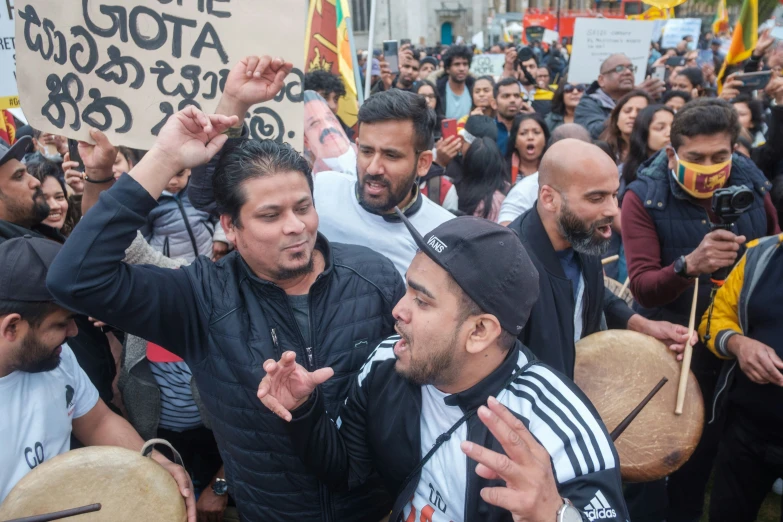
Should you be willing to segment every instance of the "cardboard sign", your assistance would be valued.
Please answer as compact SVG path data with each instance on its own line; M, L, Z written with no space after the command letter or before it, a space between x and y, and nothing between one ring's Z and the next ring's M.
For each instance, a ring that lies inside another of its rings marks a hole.
M602 62L609 56L620 52L626 55L637 68L635 76L636 85L644 81L650 48L650 41L654 23L649 21L589 18L577 18L576 20L568 78L570 83L582 83L589 84L597 79Z
M89 128L94 127L106 133L113 144L145 150L151 148L157 134L172 114L191 104L210 114L216 109L229 71L244 57L255 54L281 56L294 63L296 70L287 78L285 87L274 100L251 109L246 117L253 138L286 141L301 151L303 135L302 75L304 56L304 18L291 13L305 13L304 0L76 0L54 2L49 0L16 0L16 40L19 57L18 82L22 106L33 128L87 141Z
M477 55L472 58L470 72L477 77L486 75L497 76L502 75L505 62L505 54L480 54L482 55Z
M16 74L16 57L14 23L14 12L13 3L9 0L5 0L4 5L0 5L0 109L18 108L20 106L17 87Z
M693 40L689 43L688 48L692 50L696 49L700 37L702 20L697 18L683 18L681 19L669 19L666 24L663 32L662 45L662 49L674 48L687 36L691 36Z

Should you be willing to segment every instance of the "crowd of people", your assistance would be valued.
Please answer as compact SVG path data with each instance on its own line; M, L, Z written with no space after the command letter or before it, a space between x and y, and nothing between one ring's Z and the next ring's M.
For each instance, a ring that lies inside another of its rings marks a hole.
M339 76L319 69L304 75L305 150L276 142L251 140L244 119L250 107L276 97L293 66L283 58L248 56L231 69L214 115L190 106L170 117L149 152L117 146L93 128L92 143L78 142L20 125L9 143L0 143L0 379L1 503L22 477L57 455L80 446L111 445L139 450L148 439L165 438L181 453L184 468L163 450L152 457L175 477L191 522L285 520L393 521L699 521L712 475L709 521L753 522L764 499L783 472L783 354L776 283L783 277L780 220L783 203L783 149L776 146L783 120L783 47L765 30L750 59L720 79L720 42L707 33L700 45L712 47L714 62L701 64L685 40L673 50L653 45L644 82L635 83L636 66L622 51L605 58L590 85L568 80L568 50L559 42L522 46L495 44L484 52L506 55L502 76L473 76L470 63L481 50L461 45L399 49L397 72L379 52L359 52L358 63L371 70L372 94L360 107L357 126L349 127L337 114L346 90ZM618 453L597 411L574 381L577 341L606 329L632 330L656 338L679 361L688 344L694 344L692 368L705 403L705 430L691 459L664 480L623 484ZM772 71L765 88L747 91L738 72ZM627 284L634 306L608 288L607 277ZM688 335L694 285L699 279L695 334ZM651 73L664 66L664 80Z

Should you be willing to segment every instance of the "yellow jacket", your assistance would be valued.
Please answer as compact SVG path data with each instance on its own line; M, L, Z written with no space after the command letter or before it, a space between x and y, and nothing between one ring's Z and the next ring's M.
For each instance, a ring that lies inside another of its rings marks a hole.
M706 311L699 327L699 334L705 345L720 359L734 359L727 349L728 340L734 335L741 334L748 330L747 305L772 256L783 240L783 234L754 240L748 243L746 253L730 274L724 284L717 292L712 307Z

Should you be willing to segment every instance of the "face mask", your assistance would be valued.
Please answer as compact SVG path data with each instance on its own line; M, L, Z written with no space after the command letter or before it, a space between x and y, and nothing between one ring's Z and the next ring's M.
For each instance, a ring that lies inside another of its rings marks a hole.
M58 152L50 152L50 149L46 147L41 143L37 141L41 155L48 160L58 163L63 163L63 156Z
M700 199L706 199L711 198L714 192L724 186L728 179L731 169L732 159L717 165L704 166L680 160L675 151L675 157L678 163L676 169L671 172L679 185L689 194L695 198Z

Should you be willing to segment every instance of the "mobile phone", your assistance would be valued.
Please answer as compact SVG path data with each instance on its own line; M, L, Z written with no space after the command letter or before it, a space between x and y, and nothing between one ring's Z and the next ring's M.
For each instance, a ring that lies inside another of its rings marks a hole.
M395 40L383 41L383 55L385 60L389 66L392 73L396 75L399 71L398 55L399 49L399 42Z
M445 140L451 137L457 137L457 120L452 118L448 119L444 119L441 126L442 138Z
M85 171L84 165L79 153L77 140L69 139L68 142L69 156L71 161L79 162L79 166L74 169L83 172Z
M712 51L708 49L709 50L700 50L697 57L697 65L700 67L705 64L714 64L714 55Z
M771 78L771 71L763 71L759 72L742 74L738 74L734 75L734 79L743 82L743 85L738 88L741 92L749 92L757 90L763 90L769 82Z
M411 43L411 39L401 39L400 42L400 47L404 46L405 45L410 45Z
M666 60L665 65L669 67L673 67L684 66L685 64L685 58L681 56L673 56L675 57L671 57Z
M666 71L666 67L663 65L658 65L660 66L656 66L652 75L653 78L665 82Z

